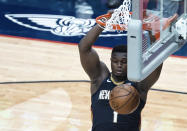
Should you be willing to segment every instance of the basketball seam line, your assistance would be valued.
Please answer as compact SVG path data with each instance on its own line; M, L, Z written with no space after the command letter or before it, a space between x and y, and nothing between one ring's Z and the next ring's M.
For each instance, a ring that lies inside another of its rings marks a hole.
M131 90L130 91L125 88L124 88L120 86L120 89L122 89L128 92L128 94L119 96L109 99L110 100L120 97L127 96L131 93L132 93L132 89L130 87Z
M127 102L123 104L123 105L116 109L116 111L123 107L129 102L132 97L132 96L126 101ZM132 93L132 89L130 87L131 91ZM131 94L134 95L134 93Z
M112 100L119 97L127 96L131 93L127 93L129 94L118 96L108 99L111 100Z
M132 90L130 91L125 88L124 83L122 88L121 86L119 87L125 90L130 93L131 93ZM131 88L130 87L130 89L131 89Z

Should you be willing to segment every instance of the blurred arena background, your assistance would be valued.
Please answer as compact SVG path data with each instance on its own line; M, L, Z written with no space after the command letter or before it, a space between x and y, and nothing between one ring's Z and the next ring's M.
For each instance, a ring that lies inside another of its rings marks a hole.
M91 126L90 109L90 102L89 79L83 70L80 63L77 45L80 40L95 24L95 18L100 15L104 14L110 9L114 8L119 5L119 0L110 4L110 0L21 0L0 0L0 91L0 131L78 131L89 131ZM183 48L175 53L165 61L162 73L160 79L152 88L149 94L147 104L142 114L142 131L185 131L187 128L187 107L186 103L187 97L187 43ZM110 59L111 47L117 44L126 44L126 32L121 33L109 32L103 32L100 37L95 43L95 47L101 57L101 60L105 61L110 69Z

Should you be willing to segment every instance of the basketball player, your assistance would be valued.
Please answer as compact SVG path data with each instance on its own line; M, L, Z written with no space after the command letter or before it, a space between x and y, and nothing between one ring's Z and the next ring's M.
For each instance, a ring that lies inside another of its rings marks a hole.
M96 51L92 47L94 43L97 39L99 35L103 30L99 25L95 25L79 43L79 48L80 58L82 66L89 77L91 81L91 109L93 117L92 120L93 120L92 131L140 131L141 119L141 112L145 105L148 91L151 87L158 79L161 71L162 65L161 65L143 81L136 83L132 82L127 79L127 47L124 45L120 45L113 48L111 55L111 73L105 64L100 60L98 55ZM140 95L140 101L139 105L135 111L131 114L125 115L118 114L112 110L109 104L109 93L115 86L122 84L130 84L135 87L138 91Z

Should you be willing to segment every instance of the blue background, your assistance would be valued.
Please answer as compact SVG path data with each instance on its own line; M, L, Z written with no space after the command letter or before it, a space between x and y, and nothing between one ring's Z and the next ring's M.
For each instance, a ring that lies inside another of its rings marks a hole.
M84 35L74 36L58 36L51 33L51 32L35 30L21 26L13 22L6 18L5 19L5 14L41 14L60 15L65 15L70 16L79 17L85 12L78 12L76 8L77 5L82 3L85 2L92 8L93 14L89 15L84 15L94 19L98 16L106 13L110 8L107 7L107 0L0 0L0 34L6 35L19 36L23 37L40 39L56 41L63 42L78 43L80 40ZM118 44L126 43L126 37L122 36L118 36L116 37L101 37L96 41L95 45L108 47L112 47L117 44ZM173 54L180 56L187 56L187 43L184 47L175 53Z

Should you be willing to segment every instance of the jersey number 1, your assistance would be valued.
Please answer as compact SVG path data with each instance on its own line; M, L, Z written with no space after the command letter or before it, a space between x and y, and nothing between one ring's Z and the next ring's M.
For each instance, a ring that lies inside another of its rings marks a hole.
M113 114L113 123L117 123L117 121L118 113L114 111Z

